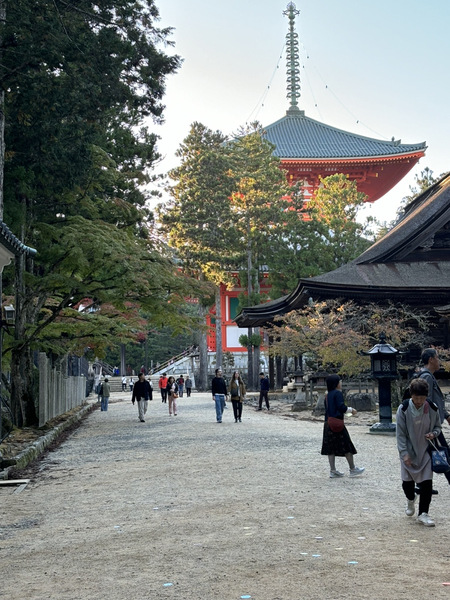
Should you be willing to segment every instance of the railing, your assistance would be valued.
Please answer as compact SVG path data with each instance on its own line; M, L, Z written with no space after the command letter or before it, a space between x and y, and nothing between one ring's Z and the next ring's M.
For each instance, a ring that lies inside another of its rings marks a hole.
M47 421L85 403L86 394L86 378L83 376L73 377L75 376L68 377L63 373L51 365L51 363L45 353L39 352L39 426L42 427Z
M181 353L161 363L155 367L149 370L149 374L152 375L156 374L173 367L176 363L183 359L193 355L198 351L197 346L193 345Z
M100 360L96 360L94 364L95 365L100 365L101 369L105 371L109 376L113 376L114 374L114 367L105 362Z

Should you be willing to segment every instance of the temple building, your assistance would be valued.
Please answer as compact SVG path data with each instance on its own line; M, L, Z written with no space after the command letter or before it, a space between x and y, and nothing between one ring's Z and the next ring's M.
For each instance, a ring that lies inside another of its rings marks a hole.
M356 182L359 191L365 193L369 202L374 202L392 189L425 154L426 146L425 142L414 144L401 144L399 140L384 141L362 136L341 130L309 118L298 106L300 91L298 40L295 30L295 17L299 14L294 3L290 1L284 14L289 18L289 30L286 37L287 57L287 95L290 105L284 117L263 128L265 137L275 146L274 154L281 159L281 168L285 170L290 184L301 181L306 202L320 186L320 179L338 173L343 173ZM243 332L236 327L235 320L239 293L243 291L238 284L231 290L221 286L222 332L222 349L237 355L246 353L247 349L240 346L238 339ZM209 332L208 349L213 353L216 348L214 307L208 319ZM241 323L254 320L246 317L255 309L246 309L236 320L240 327L248 326ZM268 303L263 306L268 307L274 303ZM266 323L263 317L261 324Z
M435 345L448 348L450 343L450 175L449 173L408 204L403 216L390 231L354 260L330 272L318 276L300 280L296 288L288 295L268 303L245 309L235 318L239 327L269 326L275 317L303 307L311 300L337 298L359 302L376 302L382 304L390 301L399 302L429 311L434 320L433 336Z

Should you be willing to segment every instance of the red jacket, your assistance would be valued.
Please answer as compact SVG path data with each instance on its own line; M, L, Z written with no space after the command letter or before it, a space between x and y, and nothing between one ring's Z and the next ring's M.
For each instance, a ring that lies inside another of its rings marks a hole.
M168 380L168 378L163 376L161 376L159 380L159 388L166 388Z

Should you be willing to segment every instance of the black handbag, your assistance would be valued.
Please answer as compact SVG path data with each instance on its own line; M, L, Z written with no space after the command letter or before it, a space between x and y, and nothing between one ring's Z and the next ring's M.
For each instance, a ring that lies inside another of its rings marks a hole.
M432 464L432 471L436 473L445 473L450 471L450 467L448 459L448 454L447 449L441 446L437 442L436 444L430 440L428 441L432 447L430 451Z

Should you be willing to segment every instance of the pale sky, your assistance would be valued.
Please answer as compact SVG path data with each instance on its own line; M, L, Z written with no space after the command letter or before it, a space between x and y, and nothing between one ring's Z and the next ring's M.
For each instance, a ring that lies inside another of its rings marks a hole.
M392 221L401 199L409 193L409 186L414 184L414 175L428 166L437 176L450 170L450 77L448 73L450 60L450 0L296 0L296 29L299 37L301 90L299 106L307 116L340 129L383 140L401 139L402 143L427 142L426 156L393 190L369 207L366 212L382 221ZM178 164L175 153L195 120L227 135L255 119L265 126L283 117L289 105L286 95L286 68L285 37L288 31L288 18L282 14L288 4L286 0L155 0L161 15L160 27L174 27L171 39L176 43L174 51L184 59L181 69L167 81L165 125L152 128L161 138L158 147L164 158L157 170L166 172Z

